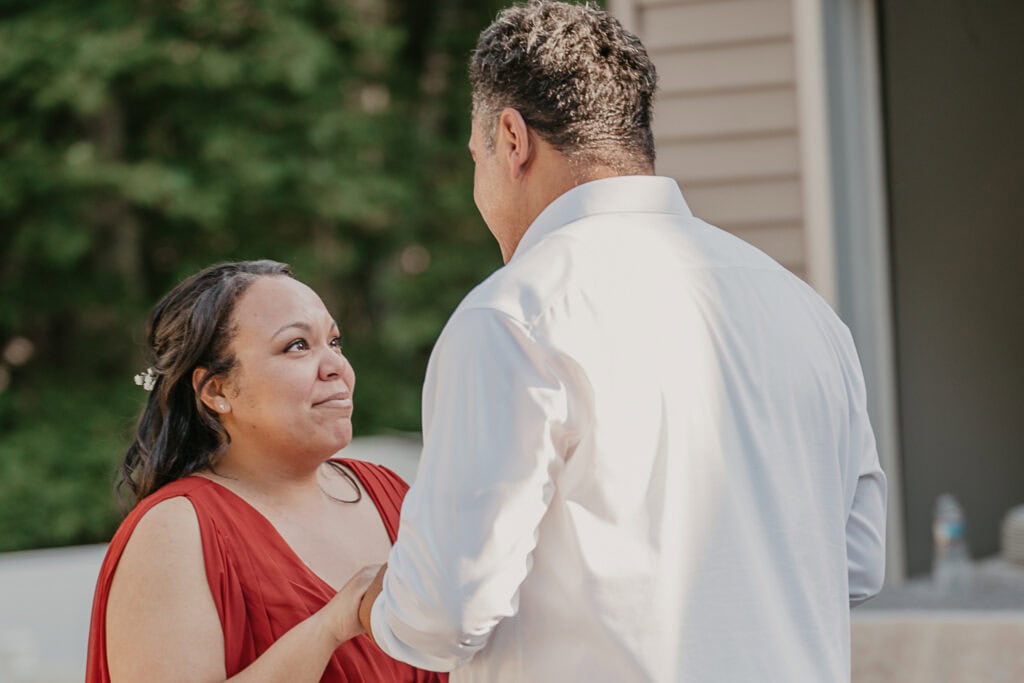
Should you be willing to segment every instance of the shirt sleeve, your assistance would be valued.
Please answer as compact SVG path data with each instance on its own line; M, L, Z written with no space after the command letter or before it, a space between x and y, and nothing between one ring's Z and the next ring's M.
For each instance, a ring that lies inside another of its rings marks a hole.
M539 526L554 494L554 479L572 442L568 399L571 389L563 378L557 354L536 339L527 325L491 309L473 308L457 311L439 340L429 364L423 398L424 447L416 480L403 504L398 538L392 550L381 593L371 613L372 634L385 653L418 667L438 671L451 670L470 660L485 644L499 621L518 612L518 589L530 571Z
M846 524L846 537L850 607L855 607L878 593L884 581L886 524L887 479L880 465L874 436L867 410L863 376L852 339L847 331L848 349L847 372L851 384L850 407L850 431L849 454L856 483Z
M886 488L886 478L879 466L859 476L852 508L846 526L850 607L858 605L877 594L881 589L884 578Z

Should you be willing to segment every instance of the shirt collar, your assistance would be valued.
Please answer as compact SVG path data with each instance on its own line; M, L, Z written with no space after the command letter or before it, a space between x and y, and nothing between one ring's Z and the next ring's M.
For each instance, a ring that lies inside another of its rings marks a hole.
M676 214L688 217L692 215L675 179L659 176L618 176L588 182L575 187L556 198L537 217L523 235L512 257L526 252L554 230L589 216L611 213L661 213Z

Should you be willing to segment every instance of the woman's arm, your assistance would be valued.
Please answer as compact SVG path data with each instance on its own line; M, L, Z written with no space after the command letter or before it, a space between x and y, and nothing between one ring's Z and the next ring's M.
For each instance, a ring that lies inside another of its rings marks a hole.
M120 559L109 594L106 624L107 653L111 680L115 683L122 681L225 681L224 644L220 622L206 577L199 526L193 507L185 498L171 498L155 506L140 520ZM327 605L286 633L246 669L229 680L243 682L284 680L294 683L318 682L332 654L341 643L362 632L355 615L359 599L374 575L370 569L350 580Z

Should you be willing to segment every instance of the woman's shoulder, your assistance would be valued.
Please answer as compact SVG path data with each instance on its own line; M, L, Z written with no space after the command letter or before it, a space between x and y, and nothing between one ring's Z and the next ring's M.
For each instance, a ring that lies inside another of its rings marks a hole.
M117 595L112 605L125 606L134 603L148 605L155 599L151 587L167 586L199 588L203 579L203 550L199 522L191 502L184 495L158 498L149 497L138 504L124 521L112 539L100 571L94 610L99 606L99 619L105 620L108 596Z
M152 520L156 519L166 521L188 517L195 518L195 509L189 496L183 492L168 492L168 495L147 499L140 518L140 524L145 520Z
M114 541L98 582L92 622L98 643L106 642L103 648L89 647L107 656L115 656L123 662L129 659L125 651L156 651L169 647L168 642L219 642L220 622L215 596L208 580L199 520L191 501L184 495L170 495L147 501L146 509L138 509L138 518L123 540L123 547L116 549ZM215 652L207 658L214 662L223 660L223 652Z
M139 552L163 556L189 549L202 553L202 542L200 513L206 506L202 503L212 492L213 483L199 477L192 476L170 483L138 502L125 518L112 539L108 551L118 564L124 561L123 555L130 547L132 556Z
M191 500L184 495L174 495L159 498L150 502L140 513L127 540L125 555L131 550L135 554L142 554L149 557L188 554L202 553L199 521L198 516Z

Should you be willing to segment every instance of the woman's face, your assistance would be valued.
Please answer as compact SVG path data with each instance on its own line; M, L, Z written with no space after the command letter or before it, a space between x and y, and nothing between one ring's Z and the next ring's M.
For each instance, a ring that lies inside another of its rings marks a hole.
M337 325L316 293L305 285L289 277L263 277L252 283L238 301L233 314L234 336L230 345L238 363L224 382L223 392L231 408L221 417L231 438L231 450L271 449L288 457L307 455L319 460L329 457L347 445L352 437L354 371L342 353Z

